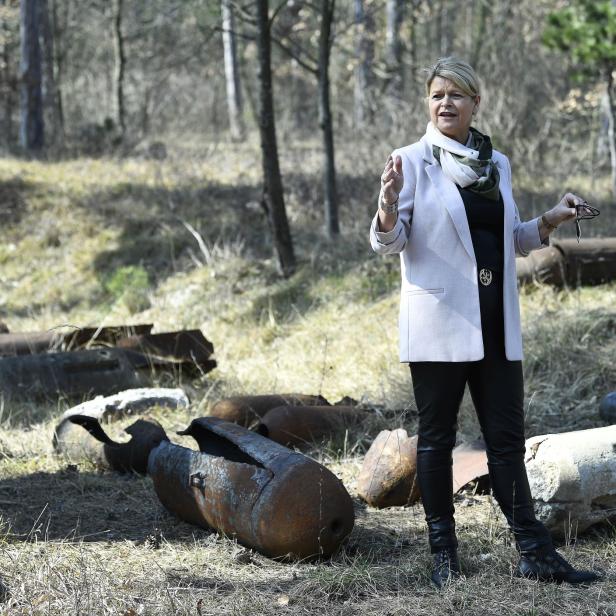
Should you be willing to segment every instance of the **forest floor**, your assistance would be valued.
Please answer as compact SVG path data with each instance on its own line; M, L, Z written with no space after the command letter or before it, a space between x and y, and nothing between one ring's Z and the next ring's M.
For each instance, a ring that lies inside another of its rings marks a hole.
M578 537L573 531L561 551L577 565L604 571L606 580L587 589L534 583L512 577L517 556L504 520L489 495L463 494L456 498L461 557L466 580L439 594L429 586L430 561L421 506L375 510L357 498L356 482L365 452L380 429L400 427L415 432L416 414L407 366L397 362L398 259L376 257L368 245L368 226L375 209L380 169L387 152L357 150L340 156L341 237L333 242L323 235L318 145L288 148L282 158L288 210L299 266L289 280L278 278L265 218L259 206L259 150L250 142L239 148L217 145L192 153L171 151L167 159L77 159L53 162L0 159L0 317L12 331L39 331L57 327L153 322L157 332L199 327L214 344L218 367L203 378L181 382L192 400L189 410L154 413L171 435L226 394L281 392L321 393L332 402L349 395L373 410L369 421L353 431L306 451L342 479L355 504L357 524L338 554L324 562L276 562L241 546L233 540L183 523L162 508L147 477L114 475L86 461L72 462L54 455L51 445L52 428L69 401L2 401L0 408L0 576L6 588L0 614L373 614L616 615L616 528L607 522ZM522 288L521 301L525 346L527 435L599 427L598 402L616 384L616 283L589 288L560 290L539 286ZM521 178L517 195L522 218L529 218L554 202L559 191L551 185L527 191ZM469 398L465 396L459 422L461 438L474 438L480 433ZM568 186L589 195L607 213L607 199L584 178L571 178ZM586 225L585 233L616 233L610 216L602 216L602 226ZM208 249L202 251L185 222L199 233ZM192 447L188 439L173 436L176 441Z

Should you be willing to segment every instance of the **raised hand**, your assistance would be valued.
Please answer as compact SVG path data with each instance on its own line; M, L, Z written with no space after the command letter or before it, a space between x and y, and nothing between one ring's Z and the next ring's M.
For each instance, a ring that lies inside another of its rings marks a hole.
M397 202L400 193L403 187L404 181L403 177L401 156L397 155L395 161L390 154L387 160L384 170L381 176L381 198L384 204L388 205Z

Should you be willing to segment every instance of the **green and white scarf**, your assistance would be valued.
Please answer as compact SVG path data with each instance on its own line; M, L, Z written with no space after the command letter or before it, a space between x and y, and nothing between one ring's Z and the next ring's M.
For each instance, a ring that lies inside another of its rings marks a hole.
M433 149L434 156L438 160L445 175L459 186L470 190L493 200L499 200L499 174L498 169L492 158L492 146L489 136L482 134L471 126L468 146L446 136L442 133L430 122L427 127L426 136Z

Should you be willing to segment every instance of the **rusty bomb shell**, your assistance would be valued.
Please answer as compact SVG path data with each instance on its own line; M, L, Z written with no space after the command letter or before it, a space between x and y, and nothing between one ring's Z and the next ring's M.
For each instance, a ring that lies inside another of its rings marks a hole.
M237 396L226 398L219 401L211 408L210 415L246 427L260 420L267 412L276 407L288 405L303 405L307 406L318 405L329 405L328 401L320 395L292 394L266 394L268 395Z
M333 553L354 527L354 514L352 501L341 481L326 468L302 454L290 450L240 426L210 416L194 420L182 434L193 436L199 444L199 452L164 441L150 453L148 474L152 477L155 489L163 505L181 518L198 526L213 528L270 557L277 558L289 556L299 558L327 557Z
M154 419L150 417L141 418L129 425L124 431L132 437L127 443L119 443L112 440L105 432L97 419L86 415L73 415L68 417L56 428L53 441L54 447L57 452L67 455L74 459L85 457L118 472L128 472L133 471L146 475L149 455L152 450L162 441L168 441L168 437L160 424ZM84 430L77 430L74 426L81 426Z
M380 508L413 504L420 498L419 486L416 477L418 436L409 437L406 430L400 428L392 431L385 430L379 433L367 453L358 478L357 490L360 497L372 506ZM488 471L485 444L481 439L468 443L462 443L454 448L452 453L453 465L453 476L452 489L454 494L470 482L487 477Z
M318 440L333 436L338 433L366 418L367 414L363 411L351 406L281 406L268 411L263 418L257 428L257 432L283 445L300 447Z
M379 433L367 453L359 475L357 487L358 495L370 505L379 508L412 504L420 498L419 487L416 478L417 436L409 437L406 430L400 428L392 431L385 430Z

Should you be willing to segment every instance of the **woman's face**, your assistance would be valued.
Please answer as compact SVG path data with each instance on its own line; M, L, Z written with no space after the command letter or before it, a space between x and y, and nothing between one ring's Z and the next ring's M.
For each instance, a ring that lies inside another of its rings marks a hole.
M468 132L472 119L474 110L478 107L480 99L479 95L472 97L465 93L450 80L437 76L432 81L428 98L430 117L433 124L445 135L462 143L466 143L468 136Z

